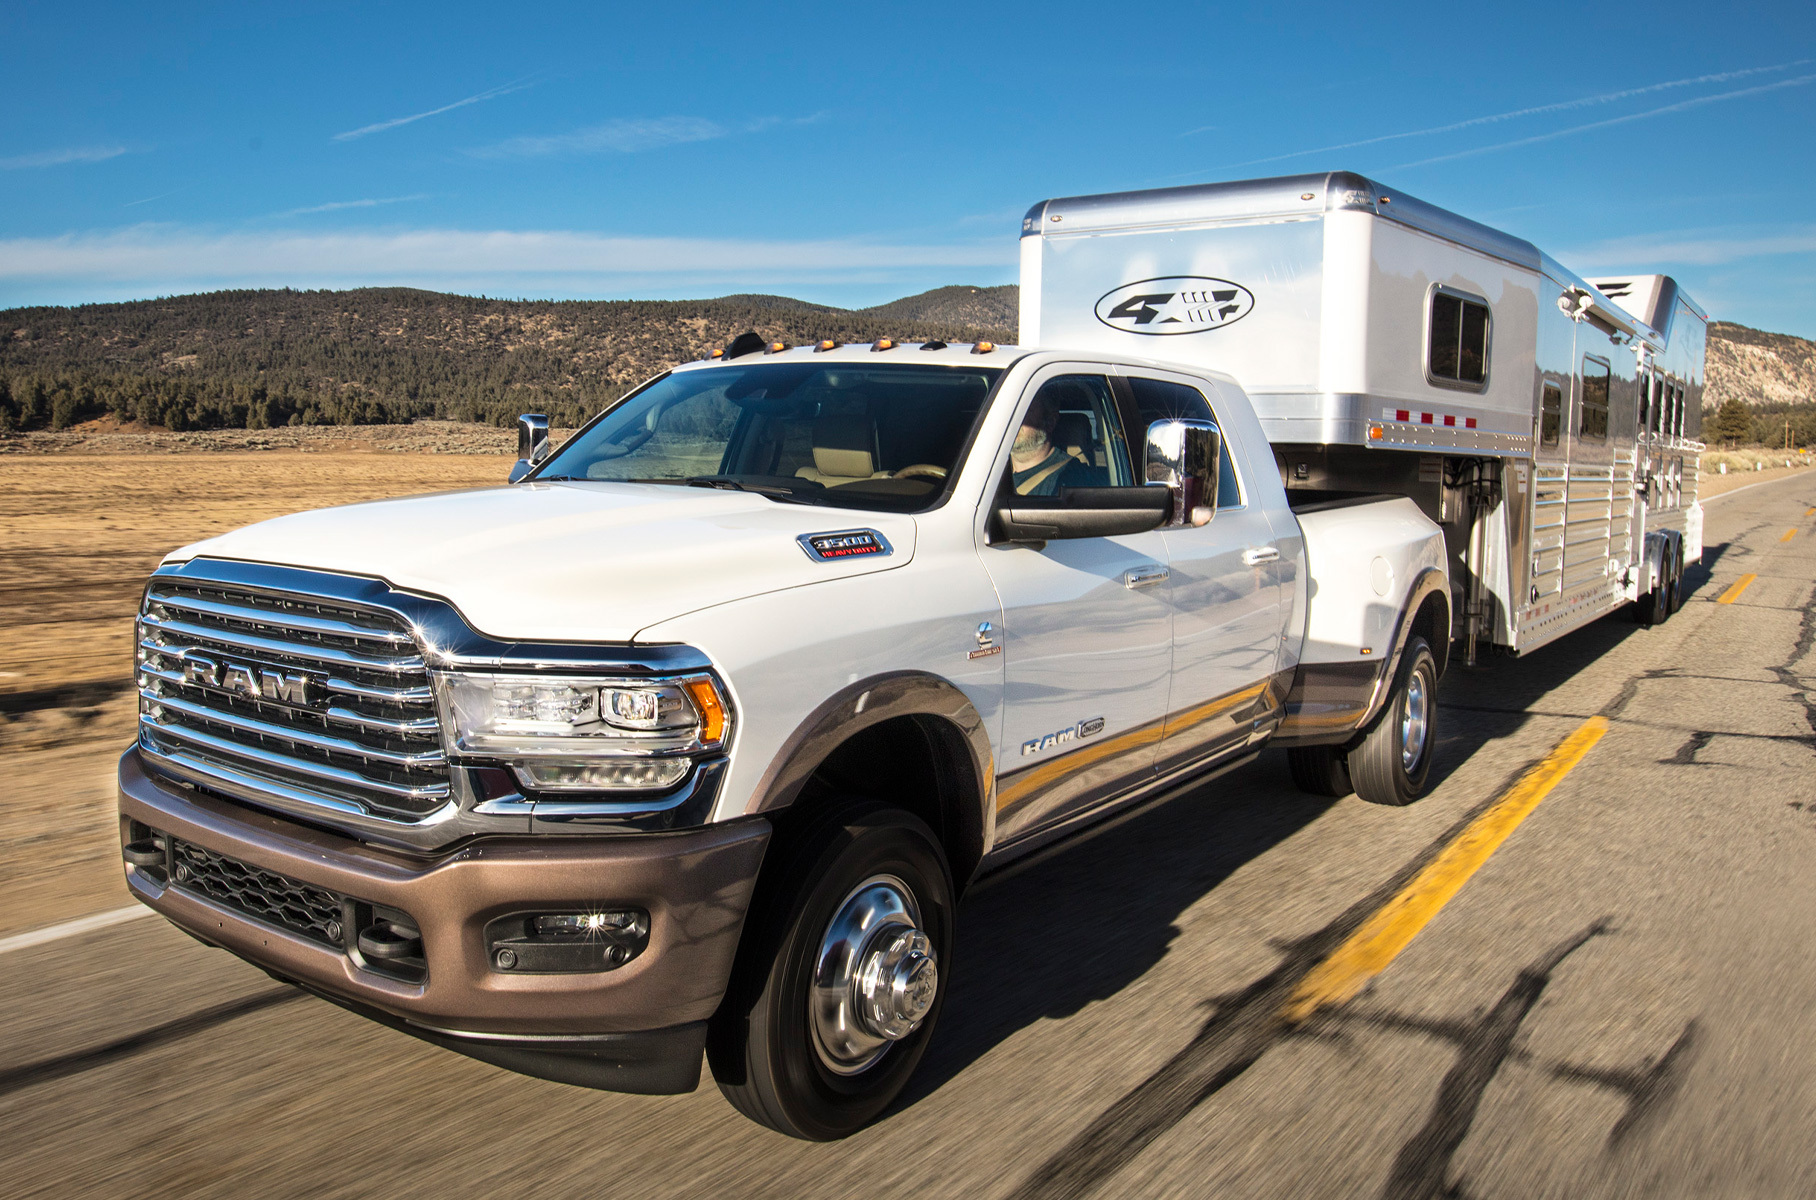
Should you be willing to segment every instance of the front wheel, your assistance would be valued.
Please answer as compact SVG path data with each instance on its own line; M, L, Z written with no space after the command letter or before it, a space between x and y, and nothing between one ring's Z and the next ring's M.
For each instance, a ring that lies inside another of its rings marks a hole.
M1424 637L1412 636L1404 648L1394 690L1372 727L1347 757L1348 769L1358 797L1375 804L1406 805L1424 795L1435 743L1437 665L1434 655Z
M824 1141L844 1137L871 1121L900 1093L925 1050L941 1005L953 938L953 884L942 848L930 829L912 814L876 802L858 802L781 833L780 854L766 868L731 988L709 1032L708 1058L719 1086L730 1102L751 1119L794 1137Z

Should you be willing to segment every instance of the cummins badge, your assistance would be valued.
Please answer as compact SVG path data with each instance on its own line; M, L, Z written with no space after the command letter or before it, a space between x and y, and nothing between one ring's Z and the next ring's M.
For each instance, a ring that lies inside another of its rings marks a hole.
M1164 336L1203 332L1227 326L1247 315L1254 308L1254 297L1247 288L1228 280L1206 277L1182 276L1153 278L1123 285L1102 296L1095 308L1097 319L1112 328L1135 334Z

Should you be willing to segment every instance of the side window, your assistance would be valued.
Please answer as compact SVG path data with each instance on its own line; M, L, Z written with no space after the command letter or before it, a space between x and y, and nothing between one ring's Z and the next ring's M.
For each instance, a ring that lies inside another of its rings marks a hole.
M1042 385L1024 414L1011 450L1009 485L1020 495L1053 496L1066 487L1132 486L1135 482L1128 445L1109 383L1105 376L1080 374L1055 377Z
M1181 384L1131 375L1128 381L1134 397L1144 441L1146 427L1159 420L1184 419L1216 422L1213 410L1199 389ZM1220 455L1217 502L1218 508L1234 508L1242 505L1241 491L1227 439Z
M1673 385L1673 402L1672 409L1673 435L1682 438L1684 431L1684 403L1685 391L1681 385Z
M1480 391L1486 387L1490 338L1490 309L1485 299L1440 286L1431 291L1427 351L1427 372L1431 383Z
M1552 382L1545 382L1542 389L1540 427L1540 444L1548 446L1555 446L1559 443L1563 394L1560 386Z
M1604 441L1608 435L1611 368L1609 362L1586 355L1582 367L1582 402L1578 433L1586 440Z
M1647 431L1650 418L1652 391L1655 385L1653 379L1646 373L1641 373L1637 383L1637 410L1636 429L1642 435Z

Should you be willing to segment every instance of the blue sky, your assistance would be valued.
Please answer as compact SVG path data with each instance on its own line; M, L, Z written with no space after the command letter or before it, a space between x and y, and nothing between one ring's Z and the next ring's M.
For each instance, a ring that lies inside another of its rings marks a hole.
M0 12L0 305L89 302L245 286L341 287L394 284L503 296L676 298L765 290L843 306L876 303L945 283L1013 283L1019 215L1043 197L1345 168L1530 239L1580 273L1658 269L1675 275L1716 317L1816 337L1816 5L1272 5L688 5L84 5L11 2Z

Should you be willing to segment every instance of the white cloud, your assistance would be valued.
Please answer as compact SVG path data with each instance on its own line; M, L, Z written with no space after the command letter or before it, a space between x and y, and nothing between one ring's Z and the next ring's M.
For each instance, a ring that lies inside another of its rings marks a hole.
M415 194L404 196L381 198L368 198L346 201L331 202L283 211L272 215L276 217L286 217L352 209L370 208L385 205L414 201L427 198L427 194Z
M515 137L493 145L468 151L477 157L498 158L518 158L605 153L632 153L672 145L711 140L726 136L731 131L716 122L696 117L671 116L646 119L616 119L565 134Z
M579 231L374 230L317 234L208 232L153 225L105 233L0 239L0 279L12 295L90 291L146 295L231 286L361 286L406 284L504 293L524 289L571 294L638 287L691 286L695 282L787 283L854 279L933 269L1014 267L1017 251L1013 242L918 245L852 240L772 241L611 236Z
M1398 140L1444 134L1478 126L1611 103L1639 96L1682 87L1724 82L1794 68L1816 60L1802 59L1774 65L1699 75L1477 117L1438 126L1400 132L1316 147L1229 164L1223 170L1277 162L1299 157L1365 147ZM1207 126L1181 135L1186 136L1217 127ZM1168 178L1186 178L1181 175Z
M118 145L74 147L4 158L0 158L0 170L12 170L38 168L76 163L90 163L103 161L124 155L128 152L126 147Z
M437 108L406 116L387 120L333 135L333 140L346 141L385 131L524 89L532 85L528 83L514 83L485 91Z
M1693 109L1710 104L1785 89L1804 86L1816 81L1816 73L1767 84L1691 99L1652 109L1504 142L1474 148L1397 165L1386 170L1399 170L1439 163L1496 151L1540 143L1572 135Z
M703 118L684 116L615 119L563 134L517 137L467 151L472 156L484 158L523 158L614 153L635 153L674 145L714 140L736 134L755 134L778 128L815 124L828 119L828 112L817 112L804 117L792 118L764 116L729 125Z
M1777 232L1742 235L1715 231L1682 231L1612 239L1567 252L1567 261L1583 270L1603 266L1629 270L1640 265L1723 265L1754 258L1816 252L1816 224Z

